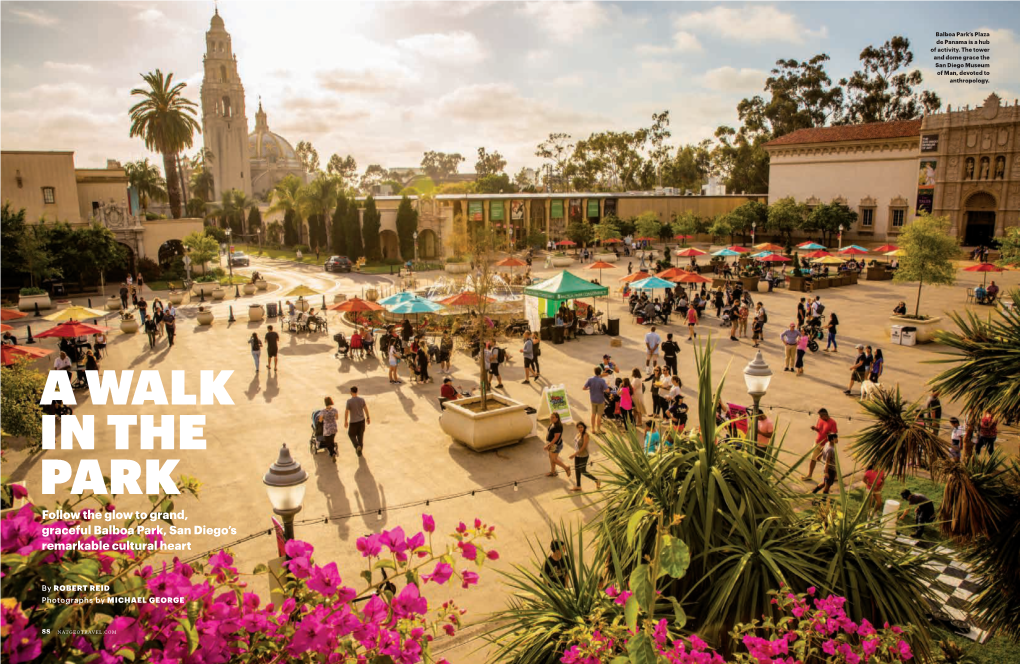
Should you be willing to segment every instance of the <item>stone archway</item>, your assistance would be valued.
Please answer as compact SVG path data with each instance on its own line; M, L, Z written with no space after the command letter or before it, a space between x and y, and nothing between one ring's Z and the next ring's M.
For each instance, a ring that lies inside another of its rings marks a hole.
M976 192L968 197L964 204L964 210L965 222L963 244L969 246L990 245L995 233L997 204L994 196L986 192Z
M430 229L426 229L419 232L418 245L419 258L424 259L435 259L438 255L437 250L439 245L436 233Z
M122 265L107 270L106 276L107 281L113 283L125 281L127 275L129 274L133 276L137 274L137 255L133 248L124 242L118 240L118 244L126 251L127 258Z
M380 248L383 259L399 259L400 257L398 236L393 230L383 230L380 234Z
M176 239L171 239L163 243L158 250L158 262L160 266L166 266L172 263L175 257L186 255L186 250L182 242Z

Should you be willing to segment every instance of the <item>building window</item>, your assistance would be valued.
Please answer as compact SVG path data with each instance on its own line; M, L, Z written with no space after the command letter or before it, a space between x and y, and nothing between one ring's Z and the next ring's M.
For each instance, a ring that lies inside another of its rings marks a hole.
M862 228L870 229L873 227L874 219L874 208L860 208L860 219Z
M891 227L894 229L901 229L904 225L905 221L906 209L902 208L891 209Z
M42 190L44 204L55 204L55 187L43 187Z

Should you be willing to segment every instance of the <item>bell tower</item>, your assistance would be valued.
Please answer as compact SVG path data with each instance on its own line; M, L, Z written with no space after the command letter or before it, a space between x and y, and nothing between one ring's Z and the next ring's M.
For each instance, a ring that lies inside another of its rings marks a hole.
M238 73L236 57L232 52L230 35L226 30L217 8L211 20L210 28L206 34L206 51L203 58L204 75L201 87L204 145L213 154L209 168L213 176L215 200L219 200L223 192L236 189L250 196L252 192L250 174L247 119L245 111L244 90Z

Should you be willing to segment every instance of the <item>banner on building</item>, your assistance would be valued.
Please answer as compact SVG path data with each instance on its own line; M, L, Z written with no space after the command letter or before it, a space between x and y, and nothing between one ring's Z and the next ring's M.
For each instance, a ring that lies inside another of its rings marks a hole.
M560 199L561 200L552 200L550 206L550 219L562 219L564 216L564 201Z
M490 221L500 221L504 220L505 207L504 206L504 201L500 200L498 201L490 201L489 205Z
M581 199L569 199L569 219L580 219L582 212L582 203Z
M931 213L933 209L934 192L936 176L937 161L933 160L921 160L918 175L917 201L915 214L919 214L923 212Z
M483 203L480 201L470 201L468 205L468 218L472 221L482 221L484 216L483 209Z
M921 137L920 152L925 153L938 151L939 137L938 133L933 135L922 135Z
M525 205L523 200L513 200L510 205L511 217L511 221L523 221L525 217Z
M587 203L587 216L590 218L596 218L600 217L599 204L599 199L589 199Z
M603 216L608 217L617 215L617 199L605 199L603 206Z

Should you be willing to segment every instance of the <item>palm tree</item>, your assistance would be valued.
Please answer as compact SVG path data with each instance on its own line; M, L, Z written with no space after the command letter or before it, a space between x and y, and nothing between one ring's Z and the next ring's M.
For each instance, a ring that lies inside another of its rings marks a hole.
M206 218L217 221L220 228L232 227L232 223L236 216L237 211L235 207L235 190L223 191L220 202L211 202L206 204L207 211Z
M213 153L208 148L202 147L191 160L191 165L192 171L190 181L191 191L200 196L205 200L211 200L214 190L214 178L208 166L214 161Z
M149 163L148 157L139 161L129 162L125 165L125 169L129 183L138 193L139 199L139 204L144 212L148 212L149 201L165 202L167 199L166 182L155 165Z
M985 319L967 311L965 316L955 312L949 314L959 331L938 330L935 340L949 348L946 359L935 360L931 363L952 364L930 382L934 388L952 399L962 401L967 417L963 459L968 460L972 453L972 433L978 419L987 409L1007 421L1020 420L1020 382L1016 378L1020 373L1020 313L1015 309L998 308ZM1014 301L1020 301L1020 289L1010 293Z
M257 205L257 201L253 198L247 196L243 191L237 190L232 190L232 203L236 217L237 223L231 225L235 233L240 234L244 234L249 231L245 227L246 212Z
M304 231L304 225L301 221L302 199L301 195L302 183L295 175L288 175L277 183L273 190L272 202L268 209L268 213L283 212L291 212L296 216L298 229L298 243L303 243Z
M282 224L278 221L275 220L267 224L266 229L267 238L271 238L272 242L276 244L279 244L281 234L283 230Z
M181 95L187 84L181 83L173 84L173 73L166 76L158 69L142 76L149 89L136 88L131 91L132 96L139 96L144 98L130 109L132 123L129 135L142 137L147 148L162 154L167 182L167 190L173 218L181 218L181 196L180 183L175 166L177 153L192 146L195 131L202 132L196 117L196 104Z
M927 408L922 404L905 402L898 387L894 390L878 390L874 397L861 403L861 407L873 423L858 433L852 447L855 458L865 465L872 465L901 478L905 477L909 469L927 464L933 466L949 458L947 443L928 427L923 418Z
M310 183L301 189L299 193L301 205L306 217L310 220L314 217L318 219L322 229L326 229L326 220L330 219L332 210L336 206L338 190L338 183L336 178L321 174ZM328 233L324 239L326 247L329 243ZM321 238L316 238L317 242Z

